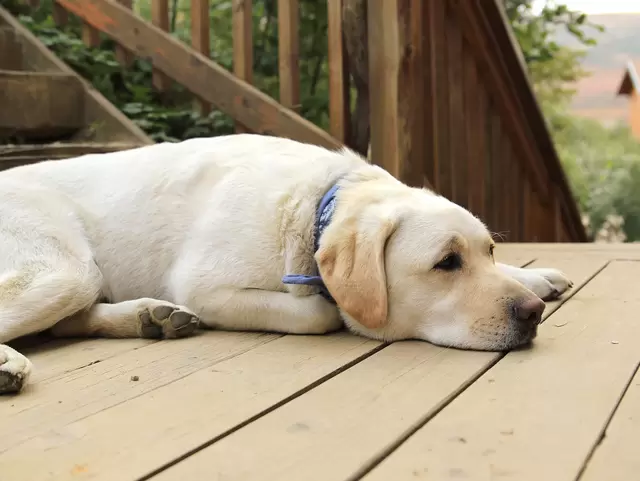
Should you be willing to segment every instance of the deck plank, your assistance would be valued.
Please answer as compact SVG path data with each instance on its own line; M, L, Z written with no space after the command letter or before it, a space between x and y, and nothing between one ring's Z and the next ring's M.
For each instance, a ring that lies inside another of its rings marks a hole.
M637 364L637 339L640 334L640 324L630 321L637 316L640 296L634 281L640 274L640 262L612 262L582 289L547 323L541 326L538 350L512 352L408 440L365 477L365 481L415 479L447 479L464 478L478 480L508 479L546 481L575 479Z
M136 350L130 351L96 364L33 385L18 396L4 399L0 406L0 418L2 422L2 435L0 439L0 466L2 466L8 453L22 442L37 436L46 434L55 445L58 441L52 430L61 429L69 423L155 390L165 385L275 339L276 335L217 332L208 332L189 338L158 342ZM132 376L138 376L138 380L132 382Z
M249 479L253 481L295 479L326 481L350 479L356 473L422 422L435 413L500 358L502 354L464 351L441 348L422 342L395 343L313 390L224 438L154 477L154 481L168 481L186 479L211 479L214 475L221 479ZM587 280L603 266L600 260L591 263L583 261L558 262L558 267L564 269L578 284ZM387 480L396 479L395 474L388 474Z
M535 257L551 256L556 257L563 257L569 259L574 259L597 256L612 260L640 260L640 243L622 243L618 244L600 243L583 243L579 244L563 243L527 243L524 252ZM497 250L498 254L510 255L518 255L522 253L524 244L512 243L501 243Z
M39 383L75 370L81 369L125 353L151 344L158 341L143 339L102 339L55 339L41 344L18 350L30 359L34 367L29 383L24 392L37 388Z
M578 481L627 481L637 479L640 472L640 457L637 452L640 441L640 371L637 371L623 397L619 406L606 430L606 435L600 444L596 446L593 456Z
M43 410L37 418L27 413L20 418L10 418L5 443L4 452L0 449L0 472L8 479L26 479L30 481L75 479L110 480L136 479L181 456L280 403L376 349L381 343L344 333L325 336L285 336L219 363L169 383L167 378L160 384L151 381L169 366L159 358L145 375L139 365L131 369L121 355L121 369L140 374L140 383L148 377L155 387L114 403L102 399L100 387L95 394L87 396L88 383L97 377L84 378L84 392L81 384L67 386L67 403L76 396L81 400L73 413L65 412L65 419L61 420L54 401L47 403L39 399L33 409ZM118 388L128 392L129 376L121 376L122 381L109 390L109 400L120 396ZM14 434L24 422L29 422L29 438L22 433L21 442L15 442ZM89 400L102 409L89 414L84 406ZM215 339L211 340L211 352L216 353ZM77 410L85 408L83 417L76 415ZM44 427L35 426L36 421L44 423ZM37 455L38 463L30 462ZM240 337L233 342L240 344Z

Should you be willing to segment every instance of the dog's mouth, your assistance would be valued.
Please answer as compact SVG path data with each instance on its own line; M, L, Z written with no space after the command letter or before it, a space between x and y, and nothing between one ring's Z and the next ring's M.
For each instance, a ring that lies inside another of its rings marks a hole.
M509 344L505 350L519 350L528 348L532 347L533 342L536 337L538 332L537 325L527 326L519 325L515 330L513 334L513 340Z

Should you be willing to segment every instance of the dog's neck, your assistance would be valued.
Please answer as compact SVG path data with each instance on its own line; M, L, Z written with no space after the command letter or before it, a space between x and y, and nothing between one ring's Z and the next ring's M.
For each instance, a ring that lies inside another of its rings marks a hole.
M336 182L323 196L318 205L314 226L314 254L318 251L320 239L324 231L331 221L335 210L336 200L336 195L340 187ZM320 275L310 276L306 275L292 274L283 276L282 282L285 284L310 285L319 287L321 295L331 302L335 302L325 285Z

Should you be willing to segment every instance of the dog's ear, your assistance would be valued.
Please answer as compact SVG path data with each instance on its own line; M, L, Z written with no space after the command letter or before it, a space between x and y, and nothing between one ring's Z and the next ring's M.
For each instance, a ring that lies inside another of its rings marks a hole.
M387 323L388 307L388 299L385 268L385 245L390 235L395 229L396 223L388 217L378 216L372 218L349 218L329 227L322 238L320 247L315 257L318 265L320 274L328 290L341 309L365 327L372 329L383 327Z

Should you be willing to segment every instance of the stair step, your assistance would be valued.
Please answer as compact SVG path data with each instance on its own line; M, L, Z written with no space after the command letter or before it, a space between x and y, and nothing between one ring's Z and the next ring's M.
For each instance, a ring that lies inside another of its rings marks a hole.
M16 32L8 27L0 27L0 69L13 70L21 70L24 68L23 63L23 58L22 45L17 36Z
M60 160L65 158L76 157L88 154L112 152L131 149L141 146L138 144L115 142L110 142L106 143L62 143L27 145L0 145L0 170L5 170L22 165L30 164L48 160Z
M0 70L0 139L15 138L34 140L57 140L70 136L84 126L84 93L83 86L77 77L66 73L46 72L28 72L5 70Z

